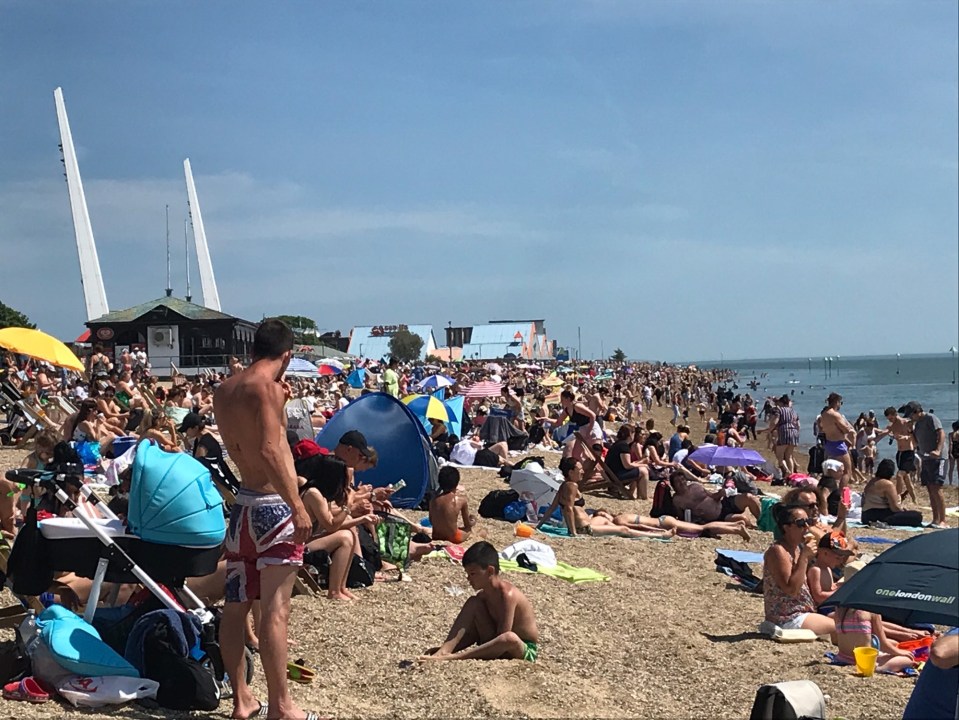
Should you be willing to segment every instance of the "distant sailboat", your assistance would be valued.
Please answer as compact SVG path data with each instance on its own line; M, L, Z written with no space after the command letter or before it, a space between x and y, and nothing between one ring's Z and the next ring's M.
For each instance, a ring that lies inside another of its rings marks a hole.
M220 302L207 242L191 166L189 159L184 159L184 171L188 195L188 209L193 230L201 289L202 303L205 307L221 312Z

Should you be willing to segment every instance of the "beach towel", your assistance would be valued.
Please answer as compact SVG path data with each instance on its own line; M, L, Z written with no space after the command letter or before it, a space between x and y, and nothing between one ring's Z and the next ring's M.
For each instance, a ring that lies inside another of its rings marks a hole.
M855 666L855 662L849 662L839 657L838 653L832 652L827 652L823 654L827 661L827 664L837 666ZM890 675L900 677L916 677L920 673L914 668L906 668L897 672L876 669L876 673Z
M898 540L889 538L872 536L860 536L854 538L858 543L875 544L895 544L899 542Z
M718 554L743 563L762 563L764 558L762 553L738 550L726 549L721 548L714 551Z
M537 573L564 580L577 585L592 582L602 582L609 581L610 577L602 574L595 570L589 568L572 566L564 562L558 562L555 567L539 567ZM500 559L500 570L504 572L533 572L521 567L517 561Z
M572 538L565 526L553 526L547 524L535 529L545 534L560 537ZM672 542L672 538L666 537L659 538L657 537L640 537L636 538L622 538L620 539L643 540L661 542ZM575 536L576 539L582 538L595 537L580 533ZM614 538L619 536L594 536L604 538Z
M889 526L882 529L919 533L923 532L927 528L922 527L900 526ZM856 520L847 519L847 527L852 528L866 528L872 527L861 522Z

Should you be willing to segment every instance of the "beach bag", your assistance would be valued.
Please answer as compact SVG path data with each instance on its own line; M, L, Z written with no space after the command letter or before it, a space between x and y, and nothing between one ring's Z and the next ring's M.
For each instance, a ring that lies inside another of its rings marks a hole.
M821 446L817 444L809 449L809 458L807 466L807 473L814 474L822 474L823 463L825 459L824 450Z
M519 500L519 495L516 491L510 490L494 490L487 494L480 503L478 511L482 517L490 519L503 519L505 507L509 504Z
M50 553L47 544L38 526L37 509L32 502L26 514L23 526L20 530L10 552L7 564L7 574L12 580L12 591L19 595L38 596L49 589L54 579L54 572L50 560Z
M474 456L473 463L474 466L485 467L499 467L500 463L500 457L493 451L484 448L477 451L476 455Z
M388 515L376 527L377 540L382 561L396 565L401 568L405 568L409 562L409 549L412 532L412 526L404 519Z
M158 624L144 639L145 677L160 683L155 699L162 707L175 710L196 711L211 711L217 709L220 699L220 686L210 669L190 655L183 656L168 637L168 627Z
M806 680L779 683L761 686L757 692L749 720L826 720L825 699L821 690L816 683Z
M651 516L655 518L666 516L678 517L678 512L674 504L672 490L667 480L660 480L655 486L652 503Z

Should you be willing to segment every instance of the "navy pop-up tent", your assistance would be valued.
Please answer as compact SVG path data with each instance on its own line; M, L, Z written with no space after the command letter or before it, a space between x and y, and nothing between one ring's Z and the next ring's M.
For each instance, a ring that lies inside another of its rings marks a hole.
M316 437L317 444L331 450L335 448L343 434L350 430L360 430L379 455L377 467L357 474L357 482L378 487L386 486L404 479L406 486L392 496L391 502L397 508L413 508L419 505L427 491L436 484L437 467L430 449L430 442L420 421L402 402L385 393L372 393L361 396L336 413Z

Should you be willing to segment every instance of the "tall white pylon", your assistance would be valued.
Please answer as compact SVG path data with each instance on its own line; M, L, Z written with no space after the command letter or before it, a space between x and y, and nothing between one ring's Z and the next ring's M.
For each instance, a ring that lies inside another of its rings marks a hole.
M54 92L55 102L61 138L61 145L72 213L87 316L88 321L106 315L109 311L101 270L79 170L63 96L62 89L58 87Z
M207 242L204 227L189 159L184 159L184 170L188 195L188 205L196 248L202 298L202 304L206 307L217 311L221 310L220 302Z

